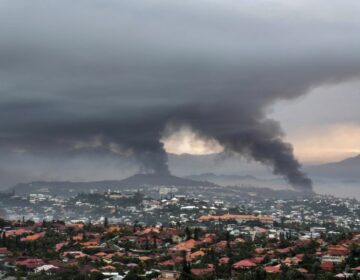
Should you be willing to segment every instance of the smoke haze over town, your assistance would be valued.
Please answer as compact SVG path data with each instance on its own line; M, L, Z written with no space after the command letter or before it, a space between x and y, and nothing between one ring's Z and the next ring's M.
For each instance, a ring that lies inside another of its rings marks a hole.
M0 91L0 173L5 187L23 181L57 179L83 180L122 177L136 172L165 174L182 171L169 169L168 153L212 154L220 153L219 165L229 157L241 158L264 166L297 190L312 191L312 181L303 168L300 159L321 163L334 161L357 155L360 150L359 142L348 139L359 139L359 113L355 105L359 103L360 47L360 22L356 12L360 7L358 1L317 1L316 10L311 1L188 1L51 1L0 1ZM319 144L319 130L321 126L323 142L331 139L331 145Z
M0 0L0 279L59 280L286 280L306 279L313 280L360 279L360 0L157 0Z

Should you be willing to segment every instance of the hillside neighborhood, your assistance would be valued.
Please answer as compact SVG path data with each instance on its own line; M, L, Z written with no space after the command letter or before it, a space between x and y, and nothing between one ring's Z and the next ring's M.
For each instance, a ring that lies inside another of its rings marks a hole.
M71 200L73 207L82 209L88 218L61 221L42 216L42 206L51 214L51 209L62 209L63 215L67 210L68 204L61 200L54 202L54 198L29 194L29 204L34 206L24 208L31 216L19 216L15 219L15 208L12 220L0 219L1 232L0 245L1 279L203 279L356 279L360 268L359 204L356 200L336 199L332 197L316 196L312 199L286 200L273 199L245 201L236 207L222 201L206 201L191 197L168 195L158 200L147 197L138 192L126 195L106 192L100 195L81 195ZM6 202L20 199L13 194L8 194ZM98 208L105 209L104 212L96 212Z

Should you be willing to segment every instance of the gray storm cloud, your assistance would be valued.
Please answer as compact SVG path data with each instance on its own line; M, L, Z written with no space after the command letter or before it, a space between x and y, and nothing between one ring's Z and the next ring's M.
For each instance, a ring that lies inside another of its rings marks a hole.
M87 150L99 149L116 154L132 154L140 161L143 171L168 173L167 157L161 140L165 127L171 124L174 129L185 124L204 137L217 140L229 153L245 155L272 168L274 173L281 175L296 189L311 190L311 180L302 172L300 163L295 159L291 145L283 142L283 134L279 124L266 116L266 111L275 101L296 98L308 92L311 88L360 76L359 35L359 21L353 11L360 6L357 1L310 2L264 1L170 1L166 0L134 1L0 1L0 143L2 152L21 151L53 157L69 153L81 146ZM323 7L318 13L314 6Z

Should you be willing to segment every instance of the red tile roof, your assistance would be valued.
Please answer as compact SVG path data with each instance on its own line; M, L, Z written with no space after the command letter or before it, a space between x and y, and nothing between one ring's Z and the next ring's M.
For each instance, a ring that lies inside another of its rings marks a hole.
M233 264L233 267L236 269L248 268L255 267L256 265L255 263L248 259L243 259L245 260L242 260Z
M268 273L280 273L281 271L281 267L280 265L276 265L274 266L268 266L264 268L265 272Z
M35 268L41 266L45 264L43 260L36 258L29 258L25 259L19 260L16 261L16 265L23 266L25 266L29 268Z
M5 247L0 247L0 254L4 255L5 254L9 254L9 252L7 248Z
M333 263L329 261L324 261L326 262L322 262L320 266L322 270L327 271L331 271L333 269L334 265Z
M274 219L272 217L268 216L264 216L246 215L229 214L225 214L221 216L210 216L212 215L206 216L202 216L197 220L201 221L218 220L232 220L236 219L249 220L269 221L271 221Z
M30 235L27 236L20 239L22 242L27 241L34 241L39 239L45 236L46 232L45 231L43 232L37 233Z
M214 269L210 267L206 268L192 268L191 271L192 274L197 276L201 276L211 274L214 272Z

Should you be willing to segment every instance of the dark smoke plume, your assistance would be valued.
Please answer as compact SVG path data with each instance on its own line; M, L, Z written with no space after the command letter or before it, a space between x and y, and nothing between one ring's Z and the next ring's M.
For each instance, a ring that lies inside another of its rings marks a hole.
M161 142L165 127L171 125L175 128L187 125L204 137L217 140L228 152L244 155L271 167L274 173L284 176L296 189L311 190L311 181L300 169L300 164L294 157L291 145L283 142L283 134L278 124L267 117L266 110L278 100L293 99L305 94L315 87L360 76L359 36L353 36L360 33L358 17L325 17L323 13L304 5L297 13L285 1L273 6L270 18L266 2L259 1L259 5L248 5L241 1L178 1L158 0L136 1L39 1L11 0L0 3L0 153L8 155L12 153L38 155L52 159L71 154L76 150L89 151L105 151L118 155L133 155L140 161L144 172L168 173L167 157ZM341 2L343 10L352 11L356 1ZM330 15L338 9L324 2Z
M238 154L247 156L252 159L273 168L273 174L282 175L294 188L306 191L312 191L312 181L300 170L302 165L294 158L292 146L282 141L283 134L278 123L272 120L265 119L258 113L257 108L243 108L240 106L234 106L226 103L225 107L221 106L215 106L206 110L191 108L188 110L182 110L173 121L172 125L175 130L179 129L183 124L190 125L200 136L217 140L224 148L228 154ZM229 113L231 109L240 111L237 113ZM243 111L246 110L245 116Z

